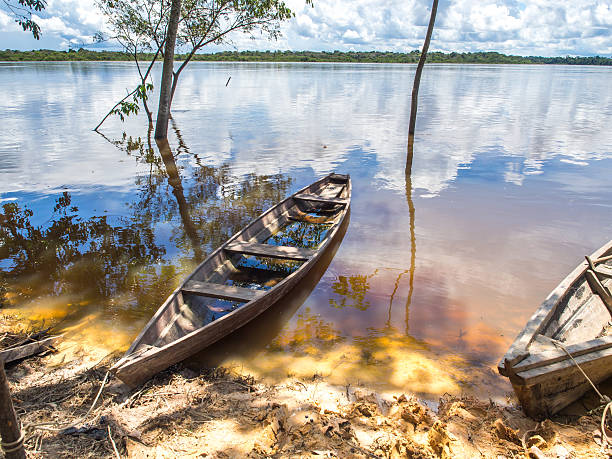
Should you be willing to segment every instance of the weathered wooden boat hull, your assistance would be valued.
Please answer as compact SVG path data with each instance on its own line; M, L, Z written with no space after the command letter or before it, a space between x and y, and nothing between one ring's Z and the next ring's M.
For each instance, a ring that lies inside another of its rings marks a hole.
M498 366L499 373L509 378L522 407L528 416L537 419L550 417L581 397L592 387L578 367L582 369L596 385L612 376L612 337L608 334L612 308L611 298L606 298L609 286L612 282L612 268L609 264L612 260L606 260L606 264L596 266L587 261L580 264L556 287L538 309L518 336ZM590 260L607 259L612 253L612 240L591 255Z
M577 400L592 388L578 368L569 358L558 363L522 372L510 377L513 388L525 413L530 417L539 420L550 417ZM575 357L576 361L594 383L598 384L612 376L612 348L609 348L590 353L581 357Z
M350 211L350 177L332 174L299 191L267 211L210 255L163 304L121 360L113 368L114 374L127 384L135 386L175 363L182 361L246 324L281 299L301 281L342 234ZM300 267L266 292L258 290L240 307L223 317L200 328L195 324L193 330L168 344L160 347L152 345L161 331L171 327L186 307L182 294L190 294L194 285L201 290L203 285L214 288L205 295L224 299L246 294L246 289L208 283L212 279L221 278L233 250L247 254L262 252L280 258L289 257L294 260L307 259ZM296 249L289 247L274 247L248 242L261 234L270 233L289 218L290 210L295 209L298 201L323 202L327 206L340 206L340 211L333 227L323 242L316 250ZM326 180L335 180L341 182L343 178L346 182L342 192L347 199L318 197L306 191L316 191L318 186Z

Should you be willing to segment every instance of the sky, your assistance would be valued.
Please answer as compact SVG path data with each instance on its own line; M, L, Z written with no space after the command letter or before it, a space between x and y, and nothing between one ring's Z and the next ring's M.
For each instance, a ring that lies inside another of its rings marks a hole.
M459 52L495 51L515 55L565 56L588 55L612 56L612 0L531 0L527 2L512 0L440 0L433 39L430 47L432 51ZM224 50L247 50L378 51L408 52L421 47L429 19L431 0L387 0L382 2L370 0L314 0L314 7L306 5L304 0L285 0L296 16L282 25L283 35L276 42L260 36L252 37L239 33L233 36L231 45L209 47L208 52ZM36 18L43 32L42 39L36 42L29 33L25 33L0 6L0 49L48 49L65 50L80 43L91 43L94 33L106 30L106 25L93 0L49 0L45 12Z

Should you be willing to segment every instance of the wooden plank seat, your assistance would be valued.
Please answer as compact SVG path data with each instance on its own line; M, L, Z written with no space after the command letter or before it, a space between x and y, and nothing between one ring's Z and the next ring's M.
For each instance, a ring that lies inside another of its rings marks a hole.
M183 292L198 295L222 299L226 300L247 302L255 299L265 294L265 290L258 290L234 286L191 280L189 280L182 289Z
M267 244L263 244L251 242L244 242L236 241L228 244L223 248L227 251L241 253L249 255L262 256L266 257L296 260L304 260L306 261L313 257L316 252L315 250L295 247L283 246L276 246Z
M339 183L344 183L348 182L349 178L349 174L344 174L332 173L328 176L330 177L330 182L332 183L341 182Z
M348 200L336 198L327 198L312 194L308 193L295 194L294 199L305 201L334 204L341 205L346 205L347 201Z

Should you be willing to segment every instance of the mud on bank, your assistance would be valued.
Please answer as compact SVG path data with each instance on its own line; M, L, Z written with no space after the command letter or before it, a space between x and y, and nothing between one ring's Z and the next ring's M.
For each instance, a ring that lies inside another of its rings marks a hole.
M362 387L332 385L316 375L311 378L293 379L277 385L265 384L226 368L216 368L195 372L177 365L135 389L129 389L116 380L110 380L94 408L85 419L109 367L118 357L93 349L85 349L73 342L63 342L55 353L29 359L8 367L7 371L16 410L28 434L25 444L29 457L136 457L140 458L209 457L216 458L239 457L383 457L388 458L525 457L530 448L535 457L586 458L609 457L596 442L599 417L597 410L588 416L559 418L539 424L529 419L514 405L502 406L491 401L446 395L432 409L425 403L407 394L381 395Z

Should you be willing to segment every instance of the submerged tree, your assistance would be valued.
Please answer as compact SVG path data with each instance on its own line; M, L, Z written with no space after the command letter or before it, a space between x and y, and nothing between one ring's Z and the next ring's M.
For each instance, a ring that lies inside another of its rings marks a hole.
M173 65L174 67L174 56L176 43L181 10L181 0L172 0L170 15L168 23L165 46L165 50L162 73L160 91L159 102L155 134L155 138L159 140L163 140L167 139L168 122L170 117L171 95L172 80L174 76Z
M24 31L30 31L35 39L39 40L41 36L41 31L40 27L32 18L32 12L39 12L46 8L47 0L0 0L0 10L4 11L18 23L22 27Z
M170 113L172 101L177 88L180 75L198 51L211 44L231 44L234 33L241 32L254 36L259 33L271 39L277 39L280 35L280 24L294 15L282 0L182 0L180 7L180 15L177 26L176 49L185 52L181 65L161 84L167 87L160 90L169 92L168 113ZM115 36L139 37L140 52L149 51L156 52L154 58L165 54L163 50L169 22L171 4L171 0L137 0L137 4L123 0L99 0L98 4L106 17L111 19L110 24ZM116 114L125 115L139 111L134 105L116 105ZM156 138L166 138L167 128L163 129L165 123L161 123L159 133L156 128ZM134 47L126 48L137 60L138 52L134 53ZM130 104L139 103L139 99L131 99ZM134 96L135 92L127 95L124 101ZM305 0L307 4L312 4L312 0ZM119 42L125 47L125 39Z
M410 288L405 308L405 332L408 336L409 326L409 311L414 289L414 280L416 261L415 213L414 201L412 195L413 191L412 182L412 168L414 149L414 137L418 104L418 95L422 71L425 63L437 12L438 0L433 0L432 8L426 36L423 47L416 70L412 93L408 140L407 145L407 155L405 167L405 185L406 197L409 210L410 226L411 254L411 260L409 272L409 284Z

